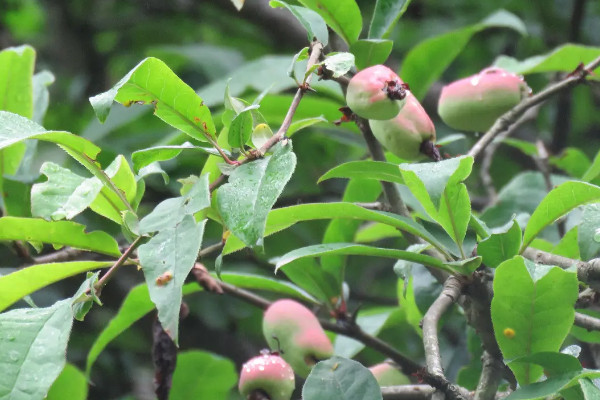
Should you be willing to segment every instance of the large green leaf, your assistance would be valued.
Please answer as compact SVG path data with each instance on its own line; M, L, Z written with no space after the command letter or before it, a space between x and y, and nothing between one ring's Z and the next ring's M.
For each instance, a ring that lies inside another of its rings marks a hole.
M165 63L158 59L150 57L143 60L126 75L112 88L108 91L90 98L91 103L99 120L104 123L109 113L112 103L116 101L127 106L134 104L153 104L155 115L165 122L198 140L216 139L216 130L209 110L201 98L170 69Z
M77 368L71 364L67 363L61 373L52 385L48 393L46 400L63 400L67 399L72 400L86 400L88 392L88 383L84 374Z
M117 196L119 209L127 209L134 212L125 195L115 184L99 166L95 160L101 149L91 142L79 136L74 135L68 132L58 131L47 131L42 127L34 122L15 114L7 112L0 111L0 149L28 139L36 139L51 142L57 144L66 152L85 167L95 176L112 192Z
M290 5L284 1L276 0L271 0L269 3L271 7L285 7L291 12L307 31L308 37L308 41L311 42L315 38L325 46L328 44L328 36L327 25L321 16L317 13L307 8Z
M393 47L393 41L389 40L373 39L362 39L364 40L359 40L352 44L350 51L355 57L356 68L360 70L373 65L382 64L388 59Z
M375 6L372 19L370 24L368 38L384 38L389 36L398 20L403 15L411 1L412 0L377 0Z
M111 266L114 262L96 261L73 261L58 263L40 264L20 269L9 274L0 277L0 311L5 309L23 297L51 284L71 276L96 269L105 268Z
M443 245L420 225L411 219L398 215L381 211L370 210L352 203L342 202L337 202L333 203L324 203L304 204L271 210L267 219L267 227L265 231L265 235L269 235L280 231L289 227L298 222L304 221L324 219L349 219L353 220L379 222L410 233L419 237L443 251ZM223 252L225 254L229 254L244 247L244 245L239 239L230 236Z
M182 288L185 280L195 263L201 243L204 230L205 220L197 224L192 215L186 215L179 223L172 227L163 229L148 242L138 248L138 254L150 296L158 311L158 318L163 328L176 344L178 343L178 334L179 316L182 297Z
M362 18L360 10L355 0L298 0L304 6L318 13L324 19L328 26L350 45L356 41L362 30Z
M555 222L557 219L566 214L574 208L588 203L600 201L600 187L587 183L575 181L570 181L562 184L552 190L548 194L539 204L531 216L524 232L523 243L521 247L520 252L524 251L538 234L547 226Z
M329 170L319 178L318 182L334 178L346 178L350 179L354 178L379 180L403 184L404 182L398 166L399 165L391 163L378 161L370 161L353 161L341 164Z
M207 352L199 351L186 351L178 353L176 367L173 376L172 385L169 395L169 400L208 399L225 399L233 386L236 385L238 377L235 365L231 360Z
M0 399L21 400L44 399L54 380L59 376L66 362L66 349L73 321L72 300L67 299L58 302L48 308L18 309L0 314L0 324L2 331L0 338Z
M489 267L494 268L501 264L502 262L511 258L518 254L521 244L521 230L515 219L512 223L504 232L494 233L478 244L477 249L477 254L482 256L482 262Z
M118 247L118 243L108 234L102 231L96 231L88 233L84 232L85 226L74 222L66 221L46 221L42 219L33 218L11 217L2 217L0 220L0 240L18 240L48 243L61 246L68 246L80 249L87 250L118 257L121 254Z
M341 357L335 356L327 360L323 361L316 364L307 378L302 390L302 398L305 400L330 400L353 399L362 399L377 400L383 398L378 384L371 372L359 362Z
M502 263L496 270L494 281L494 295L491 307L492 320L496 339L506 360L512 360L518 357L527 356L541 352L558 351L573 324L574 314L573 306L578 296L578 281L575 273L565 271L558 267L537 265L518 256ZM542 375L542 369L530 363L510 363L509 365L521 385L534 382Z
M247 245L251 247L262 244L268 214L277 199L294 171L296 164L296 157L292 150L291 142L289 140L286 144L278 145L272 155L237 167L229 177L229 182L218 189L217 194L217 208L227 228Z
M401 78L411 86L411 92L420 100L424 97L432 83L434 83L464 48L474 34L489 28L506 28L514 30L522 34L526 34L526 28L524 24L517 16L504 10L501 10L489 16L479 23L462 28L425 40L411 49L404 59L401 72Z
M436 258L429 256L402 250L380 248L350 243L329 243L309 246L296 249L276 259L276 271L285 265L295 260L309 257L317 257L327 255L358 255L383 257L410 261L422 264L428 266L442 269L452 273L455 272L452 268Z
M580 62L586 64L600 56L600 47L594 47L577 44L566 44L556 48L547 54L530 57L522 61L503 55L498 57L495 62L496 66L518 74L527 74L547 72L573 72ZM599 68L594 71L599 71Z
M589 260L595 257L600 250L600 243L596 240L597 236L597 232L600 227L600 204L591 204L584 206L581 221L579 225L577 238L581 257L582 260Z

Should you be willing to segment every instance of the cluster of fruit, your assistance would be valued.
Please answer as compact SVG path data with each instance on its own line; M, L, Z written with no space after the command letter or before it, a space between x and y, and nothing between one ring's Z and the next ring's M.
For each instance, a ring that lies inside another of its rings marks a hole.
M407 161L417 160L423 157L424 143L434 143L436 138L435 126L419 102L411 92L409 86L403 82L397 74L384 65L376 65L360 71L351 79L347 89L346 100L348 107L358 116L369 120L369 124L374 135L387 150ZM451 83L443 88L438 102L438 112L443 121L452 128L463 131L486 132L498 118L517 104L532 92L522 77L498 68L490 67L477 74Z

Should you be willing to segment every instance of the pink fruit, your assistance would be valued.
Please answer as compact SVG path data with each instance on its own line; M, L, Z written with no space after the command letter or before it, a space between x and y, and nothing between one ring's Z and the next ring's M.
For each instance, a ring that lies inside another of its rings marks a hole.
M330 358L333 354L333 347L316 317L308 308L293 300L283 299L275 302L265 311L263 322L263 333L271 349L281 351L281 355L292 367L299 376L306 377L315 363L320 360Z
M452 128L463 131L486 132L497 119L520 102L526 96L532 91L521 77L499 68L491 67L483 70L478 74L451 83L444 87L441 93L438 105L438 112L443 121Z
M389 119L395 117L404 105L408 87L402 81L397 74L387 67L383 65L376 65L360 71L350 80L347 90L346 97L346 101L349 108L357 115L364 118L382 120Z
M387 362L386 362L381 363L368 368L375 377L377 381L380 386L392 386L409 384L411 380L402 373L392 364Z
M435 126L423 108L415 97L410 92L406 98L406 104L395 118L387 120L370 120L369 123L374 135L381 144L388 150L403 159L408 160L415 160L425 155L422 148L423 142L429 142L430 146L428 150L438 153L433 159L439 158L439 153L432 145L436 138Z
M247 399L253 392L260 391L267 395L270 400L289 400L295 388L295 379L293 370L287 362L279 356L267 351L260 355L251 359L242 366L238 387L241 394Z

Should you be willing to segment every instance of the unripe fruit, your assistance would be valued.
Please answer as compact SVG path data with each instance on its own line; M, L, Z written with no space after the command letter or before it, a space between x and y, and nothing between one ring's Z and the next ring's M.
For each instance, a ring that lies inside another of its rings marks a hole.
M263 333L271 349L281 352L281 356L288 362L299 376L307 377L315 363L320 360L330 358L333 354L333 347L316 317L308 308L293 300L283 299L275 302L265 311L263 322Z
M380 387L381 386L390 386L405 385L410 383L410 379L403 374L395 367L390 363L385 362L378 364L371 367L369 369L376 379Z
M499 68L491 67L483 70L478 74L450 83L442 89L438 105L438 112L443 121L452 128L463 131L484 132L488 130L499 117L519 103L524 97L530 94L531 90L520 76L511 73Z
M242 366L238 388L241 394L247 399L254 391L261 391L268 396L269 400L290 400L295 387L295 379L293 370L287 362L278 355L271 354L267 351L259 356L252 358Z
M407 92L408 86L404 84L397 74L387 67L383 65L376 65L362 70L352 77L347 87L346 100L348 107L356 114L361 117L369 119L385 120L395 117L404 105Z
M387 120L370 120L369 122L372 132L379 142L388 150L403 159L408 160L415 160L420 158L424 155L421 149L423 142L435 142L436 136L435 127L428 115L415 97L410 92L406 99L406 104L395 118Z

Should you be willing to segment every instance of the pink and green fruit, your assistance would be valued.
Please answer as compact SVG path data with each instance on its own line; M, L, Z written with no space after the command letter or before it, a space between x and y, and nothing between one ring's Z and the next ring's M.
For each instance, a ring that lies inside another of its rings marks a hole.
M275 302L266 310L263 319L263 333L267 342L272 350L280 351L281 355L291 366L298 375L304 377L308 376L313 366L320 360L330 358L333 354L333 347L315 315L308 308L293 300L283 299Z
M278 355L270 354L269 351L251 359L242 366L238 387L241 394L247 399L254 395L259 391L268 396L269 400L290 400L295 387L295 378L293 370L287 362Z
M408 161L416 160L424 156L422 149L423 142L435 142L436 136L435 126L417 99L410 92L406 98L406 104L394 119L382 120L370 120L369 122L372 132L377 139L386 149L399 157Z
M375 65L360 71L352 77L347 87L346 100L348 107L356 114L361 117L369 119L385 120L395 117L405 104L405 99L408 92L408 86L404 84L397 74L387 67L383 65Z
M526 96L530 94L531 90L521 76L516 75L499 68L491 67L483 70L478 74L450 83L442 89L438 105L438 112L443 121L449 126L460 131L485 132L492 126L497 119L520 102Z
M386 362L382 362L384 363L377 364L369 368L369 369L376 379L380 387L381 386L390 386L405 385L410 383L410 379L390 363Z

